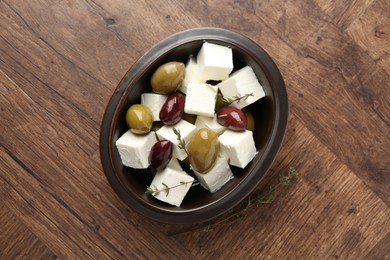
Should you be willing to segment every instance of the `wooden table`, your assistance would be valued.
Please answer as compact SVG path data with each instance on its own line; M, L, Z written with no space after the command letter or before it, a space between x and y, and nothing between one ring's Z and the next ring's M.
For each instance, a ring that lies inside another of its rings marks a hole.
M241 1L176 1L90 0L56 1L36 0L26 1L0 0L0 192L0 259L28 258L127 259L139 258L158 259L226 259L281 259L285 258L324 259L336 258L363 259L390 259L390 4L389 0ZM214 225L212 231L205 232L202 226L165 225L144 218L122 203L108 184L101 167L99 155L99 130L105 107L118 82L131 65L154 44L173 33L198 26L211 26L227 28L249 37L265 49L278 65L285 80L290 102L289 126L282 148L268 175L259 185L258 190L266 190L277 183L279 175L292 166L299 172L299 179L290 185L276 190L274 202L245 211L243 220Z

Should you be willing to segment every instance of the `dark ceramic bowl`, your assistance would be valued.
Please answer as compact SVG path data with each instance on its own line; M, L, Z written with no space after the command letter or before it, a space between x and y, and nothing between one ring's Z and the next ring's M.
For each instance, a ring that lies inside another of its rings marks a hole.
M113 94L107 106L102 123L100 137L100 152L103 168L107 178L116 193L129 207L150 218L167 223L191 224L209 220L227 211L247 197L265 175L270 167L280 147L287 126L288 112L288 102L286 90L281 74L272 60L264 50L251 40L239 34L228 30L217 28L196 28L173 34L153 47L130 68L126 73ZM125 120L125 113L132 103L140 103L140 93L152 92L149 81L152 75L159 65L169 61L179 61L186 63L190 55L196 55L204 41L232 47L233 53L235 70L250 64L264 88L266 96L248 107L255 118L255 125L254 138L258 154L245 169L232 168L235 178L229 182L213 195L199 185L190 189L180 207L171 206L145 194L146 185L150 184L153 177L149 169L141 170L128 168L123 166L114 142L128 129Z

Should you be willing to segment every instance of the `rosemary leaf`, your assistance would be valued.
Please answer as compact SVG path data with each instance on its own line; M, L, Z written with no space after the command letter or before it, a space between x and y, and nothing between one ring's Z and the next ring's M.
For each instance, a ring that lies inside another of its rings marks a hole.
M166 196L170 195L169 194L169 190L170 190L169 186L164 183L161 184L165 187L164 191L166 192Z
M233 103L234 102L240 102L241 100L245 100L251 96L253 96L253 93L249 93L251 94L246 94L242 96L237 95L232 98L223 98L222 100L225 105L229 105Z
M281 185L285 186L289 185L298 178L298 173L293 166L288 169L286 176L282 174L279 175L278 184L270 187L267 193L260 191L254 195L250 196L245 200L235 207L215 220L209 222L202 228L204 232L211 232L214 228L216 226L224 224L236 222L241 220L245 218L244 212L248 210L253 207L257 207L262 204L271 204L275 200L275 196L276 190L280 188Z

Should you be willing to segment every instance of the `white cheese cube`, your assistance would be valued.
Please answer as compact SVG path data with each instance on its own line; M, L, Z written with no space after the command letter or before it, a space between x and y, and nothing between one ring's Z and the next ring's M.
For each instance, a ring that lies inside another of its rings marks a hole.
M264 91L255 74L253 70L250 66L247 66L235 72L227 79L221 82L217 85L221 92L224 98L229 98L234 99L235 96L241 97L251 93L252 95L245 99L243 99L238 102L233 102L232 106L240 109L253 103L259 99L265 96Z
M141 104L142 104L148 107L152 113L153 122L154 121L160 121L159 114L161 109L163 105L167 99L167 97L166 95L151 93L145 93L141 95Z
M206 42L204 42L197 56L197 63L199 67L199 74L202 79L206 81L209 80L223 80L227 78L233 69L233 56L232 49L228 47Z
M166 167L168 167L172 169L179 170L177 171L182 171L182 168L177 158L172 158Z
M217 92L218 88L215 86L208 84L204 84L190 83L187 87L187 93L185 101L185 107L184 109L186 113L210 117L213 117L215 112L215 108Z
M247 165L254 157L257 154L255 144L253 138L252 131L246 130L242 132L238 132L227 129L223 134L219 136L220 146L220 154L226 158L229 162L229 164L242 168L245 168Z
M218 190L230 180L234 178L233 174L227 162L226 158L218 156L213 166L208 172L204 174L194 171L197 177L197 178L203 187L208 190L212 193L216 192Z
M176 135L173 130L174 128L180 131L181 139L187 144L188 144L196 128L195 125L192 124L184 120L180 120L178 123L172 126L165 125L159 129L156 133L160 140L168 140L172 142L173 144L173 149L172 156L180 160L184 160L187 156L186 152L178 147L179 142Z
M150 185L151 189L160 191L156 194L153 194L154 197L159 200L175 206L180 206L184 198L191 186L194 180L195 179L182 170L176 169L176 167L169 167L169 163L167 168L157 172L155 176Z
M185 76L178 90L185 94L187 93L188 84L191 83L205 83L206 81L207 80L202 80L199 73L199 68L194 57L192 56L191 56L188 61L186 65L185 72Z
M198 129L203 128L207 128L215 132L219 135L223 133L225 131L226 127L222 125L217 122L217 117L215 113L214 117L210 118L212 117L197 116L195 123L195 125Z
M150 151L152 147L157 141L154 131L147 134L142 135L138 135L133 133L129 130L124 134L116 141L116 145L121 159L123 164L124 165L132 168L139 169L143 169L148 168L149 164L148 159Z

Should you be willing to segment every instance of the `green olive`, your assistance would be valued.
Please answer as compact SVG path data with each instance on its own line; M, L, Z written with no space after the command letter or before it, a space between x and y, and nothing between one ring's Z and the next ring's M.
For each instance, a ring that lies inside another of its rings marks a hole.
M255 126L254 118L252 114L249 110L245 109L242 109L242 110L244 113L246 117L247 122L246 129L252 131L254 130Z
M126 117L126 122L131 131L136 134L146 134L146 133L150 132L152 125L153 122L152 115L151 111L145 106L141 104L134 104L127 110Z
M184 78L185 74L185 67L184 63L178 62L169 62L160 66L154 73L151 78L151 84L152 88L155 93L164 94L168 94L176 91L182 82Z
M188 146L188 154L189 160L191 165L194 170L200 173L206 173L213 165L217 158L219 151L219 142L217 133L207 128L201 128L193 135Z

